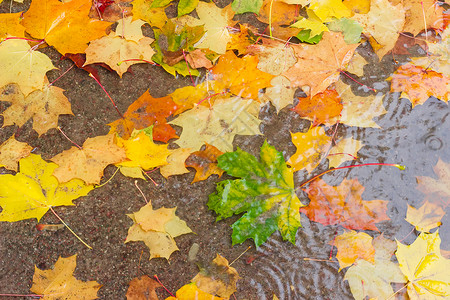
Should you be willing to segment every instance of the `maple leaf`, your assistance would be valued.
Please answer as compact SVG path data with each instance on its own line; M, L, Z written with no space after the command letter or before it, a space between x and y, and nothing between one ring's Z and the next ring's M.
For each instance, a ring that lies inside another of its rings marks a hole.
M191 281L196 284L199 289L210 294L217 295L224 298L228 299L236 290L236 284L239 278L240 278L236 269L230 266L227 260L222 255L217 254L215 258L210 265L200 267L200 271Z
M106 29L112 24L109 22L101 21L89 18L88 16L92 2L89 0L75 0L63 2L56 0L33 0L28 11L24 14L22 22L27 32L33 37L37 39L43 39L48 44L55 47L57 51L64 55L67 53L83 53L86 49L89 42L99 38L106 34Z
M264 99L266 99L272 103L275 107L278 114L281 109L293 103L294 96L296 89L292 87L291 83L286 77L282 76L276 76L270 81L271 87L267 88L264 94Z
M35 218L39 221L46 212L52 207L66 205L74 205L72 201L82 196L87 195L89 191L93 189L93 185L85 185L82 180L74 179L61 185L52 173L58 166L53 163L46 163L39 155L31 154L27 157L19 160L20 172L15 175L0 175L0 205L3 209L0 215L0 221L14 222L26 219Z
M260 10L263 3L263 0L234 0L231 5L231 8L238 14L242 14L247 12L251 12L257 14L258 14Z
M206 143L206 147L204 150L200 151L193 152L185 163L186 167L191 167L195 169L196 173L192 183L200 181L207 179L210 175L217 174L220 178L224 171L219 168L217 164L217 158L224 153L215 147Z
M361 34L363 30L362 26L357 22L353 20L346 18L340 18L342 19L335 20L332 22L328 24L328 28L332 31L335 31L342 32L344 36L344 41L348 44L352 44L359 43L361 39Z
M27 41L18 39L9 39L0 43L0 70L2 70L2 74L0 77L0 88L8 84L15 83L19 85L21 90L26 96L36 89L42 89L45 81L45 76L46 72L55 68L52 63L49 57L42 53L31 49Z
M350 266L358 259L363 259L372 263L374 263L375 250L372 244L372 237L367 234L363 232L358 232L351 230L337 236L334 242L329 242L330 245L334 244L338 249L336 257L338 259L340 267L339 270L340 271L344 268Z
M406 278L401 272L398 264L391 261L392 256L397 247L396 242L386 239L381 235L373 239L372 244L375 250L374 263L368 261L363 259L357 259L355 264L348 269L343 279L348 281L352 294L356 300L362 300L369 298L387 299L393 295L395 295L390 283L393 282L401 283L406 282Z
M431 70L427 70L421 67L415 66L409 63L399 67L389 79L391 79L391 92L402 92L401 96L410 100L413 106L423 104L431 95L445 102L448 102L450 87L450 79L444 75Z
M298 28L305 30L310 30L310 38L312 38L319 35L325 31L328 31L328 28L319 17L315 14L313 10L309 9L305 9L308 16L308 18L302 18L298 21L291 25L291 27Z
M406 12L405 16L406 18L404 26L402 31L413 33L411 34L416 35L422 31L429 28L440 29L444 26L444 8L438 4L436 0L406 0L402 1ZM422 22L418 22L419 19Z
M27 157L31 152L33 148L26 143L20 142L15 139L13 135L11 137L0 145L0 167L4 167L7 169L12 170L17 172L18 168L18 161L23 158Z
M371 0L343 0L343 4L349 8L352 12L362 14L367 14L370 10L370 6Z
M182 286L176 293L176 297L169 297L164 300L190 300L194 299L199 300L225 300L226 298L217 297L201 290L193 283L192 283Z
M117 145L125 150L126 156L129 160L117 163L116 166L128 168L133 168L138 169L138 173L142 173L141 170L149 170L167 164L167 156L171 154L171 150L167 149L167 145L158 145L153 142L152 135L152 128L151 127L141 130L136 130L132 133L131 137L127 140L120 138L117 139Z
M175 251L179 250L174 240L175 237L192 232L185 222L175 215L176 208L161 208L154 210L150 202L144 206L137 212L126 215L133 220L134 224L129 228L127 237L125 243L132 241L143 241L150 250L150 259L154 258L163 257L168 260L171 254Z
M286 27L286 25L291 25L292 22L297 19L298 15L294 6L278 1L271 1L265 0L259 14L258 19L260 21L267 24L271 23L272 31L272 35L280 39L285 40L289 39L291 36L295 36L300 30L296 28Z
M170 176L182 174L189 173L189 170L185 166L185 162L191 153L191 148L179 148L174 150L173 150L167 158L167 164L160 167L160 174L166 178Z
M338 122L351 126L381 128L372 119L388 112L384 108L383 102L384 94L379 92L377 95L372 95L365 97L357 96L351 91L351 87L339 81L334 85L342 100L343 108Z
M408 280L407 288L409 299L447 299L450 295L450 288L448 272L450 268L450 260L443 257L440 252L440 245L441 241L438 230L431 234L422 232L412 244L408 246L397 241L397 249L396 254L399 264L401 270Z
M9 36L16 37L25 37L25 29L20 23L22 12L17 12L19 13L8 13L0 14L0 41L1 41Z
M213 102L214 98L215 98L214 94L210 95L209 93L208 80L195 86L187 86L176 89L173 93L169 94L178 107L178 109L173 113L176 115L181 113L192 108L196 105L200 105L209 107L211 102ZM206 99L209 101L202 101Z
M450 198L450 164L446 163L445 164L440 158L433 168L434 172L438 176L438 180L430 177L424 176L418 176L416 177L418 184L417 189L426 195L425 200L428 200L430 202L435 202L439 201L444 204L448 205L448 202Z
M201 23L199 23L204 25L205 33L198 43L194 45L197 48L207 48L219 54L224 54L226 51L227 43L232 39L228 31L228 27L232 27L236 22L231 20L235 17L230 5L229 5L221 9L213 3L199 2L196 11Z
M170 139L178 137L176 134L174 129L166 123L166 118L173 114L179 107L173 102L170 96L159 98L153 98L147 90L135 101L130 105L124 114L124 118L119 119L107 125L111 127L110 133L116 133L124 139L129 139L134 129L141 130L153 125L153 140L160 141L167 143Z
M0 101L10 102L12 105L1 114L4 118L4 122L3 126L7 126L16 124L20 127L24 125L29 119L33 118L33 129L40 135L45 134L49 129L58 127L58 118L60 114L68 114L73 115L70 103L63 93L63 89L53 86L46 85L42 90L36 90L26 96L26 98L17 85L8 85L0 89Z
M300 208L300 212L305 213L310 220L326 225L334 225L338 224L348 229L359 230L378 230L375 224L382 221L389 220L389 218L386 214L388 201L378 200L364 201L361 196L364 191L364 187L355 179L347 180L345 178L339 186L329 186L326 182L321 179L315 179L305 191L311 200L308 206Z
M274 75L279 75L285 72L297 62L297 58L295 55L293 47L288 46L284 43L279 41L263 38L261 38L262 44L255 44L247 46L247 53L258 56L258 61L257 68L262 71L269 74Z
M130 17L124 19L120 20L115 32L96 40L91 41L85 52L86 52L86 60L85 65L95 63L105 63L112 69L118 73L121 78L132 64L151 62L154 52L150 45L154 40L148 37L143 37L141 27L145 22L138 20L132 22Z
M241 179L220 181L217 185L216 193L209 195L208 207L218 214L217 220L230 217L234 214L246 213L237 221L233 224L232 245L244 242L248 237L253 239L257 247L264 243L270 235L278 229L283 239L295 244L296 230L301 226L299 208L303 205L296 195L293 180L293 170L287 167L283 155L272 146L265 142L261 148L259 160L250 154L238 148L237 151L226 153L218 157L218 166L230 175Z
M227 46L227 50L237 50L239 54L247 54L247 48L252 45L253 45L258 41L258 37L252 33L259 31L250 25L246 24L239 24L239 30L233 30L231 33L231 38L230 42L228 42Z
M318 93L323 91L331 84L338 80L340 72L349 62L358 44L354 44L350 45L346 44L341 33L331 32L324 32L322 40L316 45L304 45L295 47L294 50L297 57L297 63L282 75L287 77L295 87L309 86L310 90L309 94L311 97Z
M409 205L408 204L407 215L405 220L415 226L416 230L424 232L428 232L432 229L441 225L443 223L439 222L446 213L441 207L433 203L426 201L421 207L417 209Z
M316 168L322 159L326 152L330 149L332 140L331 137L327 136L323 127L312 127L305 133L300 132L296 133L291 133L292 142L297 148L296 152L289 159L288 164L292 167L294 172L305 168L309 173Z
M146 21L150 25L158 28L162 28L167 21L167 17L164 10L164 7L152 7L153 0L133 0L132 4L133 6L132 12L134 20L139 19Z
M215 81L220 90L225 89L229 89L230 92L244 98L248 98L257 99L259 90L266 87L270 86L270 82L274 76L265 72L261 71L257 68L258 64L258 58L255 56L247 55L242 58L238 58L233 51L228 51L219 58L219 62L211 69ZM234 66L231 69L230 66Z
M351 13L350 9L349 9L343 4L341 0L310 0L309 3L309 9L313 10L316 15L324 22L330 22L335 18L339 19L345 17L350 17Z
M328 89L324 91L313 96L314 97L299 98L299 103L293 109L293 111L297 112L300 116L312 121L312 125L313 127L317 126L321 124L330 124L328 120L339 116L342 110L343 106L341 102L340 96L336 90L328 90Z
M235 135L251 135L260 134L259 127L260 121L254 116L255 112L259 113L259 106L254 100L247 100L236 97L232 99L228 98L220 98L215 101L214 105L210 108L202 106L198 106L184 113L169 123L183 127L183 131L180 138L174 142L183 148L191 148L198 151L202 145L206 143L214 146L223 152L232 151L233 147L232 143Z
M335 168L342 164L345 161L357 159L357 153L363 145L361 141L350 138L346 138L339 141L336 145L331 148L327 157L329 161L329 168Z
M158 300L158 298L155 289L159 287L162 287L161 284L146 275L134 279L130 281L128 289L126 294L127 300Z
M85 282L77 279L73 276L76 266L76 260L77 254L66 258L59 257L53 268L48 270L41 270L35 266L35 272L33 278L33 284L30 291L36 294L43 295L43 299L84 299L86 300L97 299L97 293L101 286L100 284L95 281L91 281Z
M356 14L351 18L363 26L364 30L363 31L371 35L381 47L375 50L376 53L380 59L395 46L398 37L405 23L405 11L401 2L396 5L391 4L389 0L371 0L370 11L366 14Z
M57 177L60 182L66 182L74 178L80 178L88 184L99 184L105 167L110 164L118 163L126 159L125 150L117 146L113 141L115 135L109 134L107 135L94 137L86 140L81 148L73 147L51 158L51 160L59 165L52 174Z

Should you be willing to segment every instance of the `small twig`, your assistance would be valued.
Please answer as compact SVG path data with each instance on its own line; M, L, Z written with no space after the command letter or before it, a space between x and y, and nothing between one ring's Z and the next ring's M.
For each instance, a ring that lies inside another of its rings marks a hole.
M237 258L232 261L229 265L230 266L235 262L243 255L250 249L251 249L251 246L250 246L240 254Z

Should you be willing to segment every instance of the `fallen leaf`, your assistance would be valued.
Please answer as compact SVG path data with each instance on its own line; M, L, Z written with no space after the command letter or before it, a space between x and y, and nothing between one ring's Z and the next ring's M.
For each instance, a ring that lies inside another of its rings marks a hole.
M0 221L14 222L26 219L35 218L39 221L46 212L52 207L67 205L74 205L72 201L82 196L87 195L89 191L93 189L93 185L85 185L82 180L75 179L63 184L59 183L56 177L52 176L53 171L58 167L55 163L46 163L39 155L31 154L29 156L20 160L19 165L20 172L15 175L0 175L0 205L2 208L0 215Z
M239 278L240 278L235 268L231 267L226 259L222 255L217 254L215 259L208 265L200 267L200 271L191 281L196 284L199 289L210 294L219 296L228 299L232 294L236 292L236 284Z
M232 39L228 31L228 27L232 27L236 22L231 20L235 17L230 5L229 5L224 8L220 8L214 3L199 2L196 11L201 22L204 26L205 34L195 46L197 48L207 48L219 54L224 54L226 51L227 43Z
M288 40L291 36L295 36L299 31L299 29L289 27L285 27L292 24L297 17L297 13L295 7L291 5L278 1L265 0L261 9L259 13L258 20L264 23L269 24L270 22L272 29L272 35L277 38L284 40ZM270 36L270 30L269 33Z
M9 36L16 37L25 37L25 27L24 27L20 24L22 12L17 12L19 13L6 13L0 14L0 42Z
M341 33L331 32L324 32L322 40L316 45L304 45L293 48L298 59L296 64L283 74L288 78L295 87L310 86L310 97L318 93L323 91L331 84L337 81L339 77L340 71L344 70L351 58L355 50L359 44L346 44Z
M416 177L418 184L417 189L425 194L425 200L434 203L439 202L445 204L447 207L450 199L450 164L446 163L439 159L435 166L433 167L434 173L438 176L437 180L433 178L425 176L418 176Z
M56 50L62 54L71 53L82 53L86 50L88 42L100 38L106 34L106 30L112 23L93 19L88 17L92 2L91 0L75 0L63 2L56 0L33 0L29 8L23 17L22 24L26 29L27 33L36 39L43 39L48 44L55 47Z
M381 47L381 48L374 50L380 59L393 48L399 35L402 30L405 23L405 11L402 4L393 5L387 0L371 0L370 11L366 14L356 14L351 18L363 26L363 32L371 35Z
M272 79L270 83L270 87L266 88L266 92L264 93L264 97L274 105L278 114L282 108L287 106L293 104L294 96L296 89L292 86L290 82L286 77L282 76L277 76Z
M309 5L309 9L313 10L316 15L324 22L329 22L335 19L333 18L339 19L345 17L350 17L351 11L343 4L341 0L311 0Z
M298 21L291 25L291 27L295 28L299 28L305 30L310 30L310 38L312 38L321 34L325 31L329 31L327 26L323 23L324 21L318 17L312 9L307 8L306 11L308 18L302 18Z
M373 119L387 113L383 104L384 93L377 93L377 95L370 95L365 97L357 96L352 92L350 86L349 86L339 81L334 85L342 100L343 107L339 121L341 123L349 126L381 128Z
M192 68L205 68L209 69L213 67L211 61L207 58L205 53L200 49L197 49L186 54L186 60Z
M270 86L270 82L274 76L268 73L261 71L257 68L258 64L258 58L255 56L247 55L242 58L238 58L233 51L228 51L218 59L219 61L211 70L214 79L221 90L225 89L229 89L231 93L240 97L245 98L258 99L258 94L260 89Z
M98 298L97 293L101 286L100 284L95 281L89 281L85 282L77 279L73 276L76 266L76 260L77 254L66 258L59 257L53 268L48 270L41 270L35 266L35 272L33 278L33 284L30 291L36 294L43 295L43 299L53 300L62 299L82 299L89 300Z
M176 297L169 297L164 300L193 300L191 299L200 300L225 300L226 298L217 297L201 290L193 283L192 283L182 286L176 293Z
M118 136L116 144L125 150L126 156L128 160L117 163L116 166L120 167L135 168L145 171L167 164L167 158L172 151L167 148L167 144L159 145L154 143L152 137L152 128L151 127L141 130L134 130L130 138L126 140L119 137Z
M343 0L343 4L349 8L353 13L366 14L370 11L370 6L371 0Z
M450 295L450 289L449 278L450 260L443 257L440 252L440 245L441 241L438 230L431 234L422 232L412 244L408 246L397 241L397 249L396 254L399 264L401 270L408 280L407 288L409 299L447 299Z
M283 155L272 146L265 142L261 148L259 160L250 154L238 148L236 152L228 152L218 157L218 166L232 176L240 178L235 180L225 180L218 183L216 189L216 193L209 195L208 207L218 214L217 220L230 217L234 214L240 214L246 212L240 219L233 224L232 245L244 242L247 239L252 238L258 247L267 240L272 233L279 229L283 239L295 244L296 231L301 227L299 209L303 205L296 195L294 187L293 170L287 167Z
M450 87L450 79L444 75L431 70L427 70L421 67L415 66L409 63L399 67L389 79L391 79L391 92L402 92L401 96L410 100L413 106L423 104L431 95L445 102L448 102Z
M389 220L389 218L386 214L388 201L380 200L376 200L366 201L361 198L365 188L355 179L347 180L345 178L339 186L329 186L326 182L321 179L315 179L305 191L311 201L308 206L300 208L300 212L305 213L310 220L326 225L340 225L345 228L352 230L372 230L379 231L375 224L382 221Z
M372 244L372 237L367 234L363 232L358 232L351 230L337 236L333 244L338 248L336 258L338 259L340 267L339 270L340 271L345 268L352 265L358 259L362 259L369 262L374 263L375 250ZM332 245L333 241L328 244Z
M99 136L92 138L88 138L80 149L74 146L51 158L52 161L59 165L52 174L61 182L66 182L74 178L79 178L86 182L86 184L99 184L102 176L104 168L108 165L120 162L126 159L125 150L117 146L113 141L115 135L109 134L107 135Z
M227 45L227 50L237 50L239 55L247 54L247 46L254 45L257 41L257 36L252 33L257 32L257 28L255 28L248 24L239 24L239 30L235 30L231 31L231 39Z
M131 0L97 0L93 2L89 13L89 17L92 18L110 22L115 22L123 18L129 17L132 15L131 8Z
M328 122L332 119L340 115L343 107L341 103L341 99L338 93L334 90L328 90L318 93L312 97L299 98L299 103L292 109L302 117L312 121L312 126L314 127L322 124L332 125L336 122Z
M359 53L355 52L355 53L351 59L347 67L347 71L358 76L358 77L362 77L364 74L364 66L368 64L367 62Z
M235 135L250 135L261 134L259 128L260 121L254 116L253 111L257 110L259 113L259 106L255 101L242 99L237 97L231 98L224 98L222 97L217 99L212 107L197 106L189 111L183 113L177 118L168 123L183 127L183 131L180 138L174 142L182 148L190 148L194 150L199 150L202 145L206 143L214 146L223 152L232 151L233 147L232 143Z
M2 70L2 74L0 77L0 88L6 86L4 85L15 83L19 85L21 91L27 96L36 89L42 89L46 80L45 75L47 71L55 69L49 57L38 51L32 50L26 40L16 39L11 39L0 42L0 70Z
M133 6L132 12L134 20L139 19L146 21L150 25L158 28L162 28L165 24L167 20L167 17L164 10L164 7L152 7L153 0L133 0L132 4Z
M85 52L86 52L86 60L85 65L96 63L105 63L112 69L117 72L120 77L126 72L131 65L139 63L145 63L152 62L152 57L155 53L150 45L154 40L148 37L143 37L141 27L145 23L141 20L131 21L132 17L129 17L118 21L120 26L117 26L115 33L111 33L107 36L91 41ZM121 28L127 28L125 33Z
M346 138L341 140L334 146L330 150L327 157L329 161L329 168L335 168L341 165L343 162L357 159L357 153L363 145L363 143L350 137L351 138Z
M129 228L127 237L125 243L132 241L143 241L150 250L150 259L161 257L165 258L168 260L173 252L179 250L175 242L174 238L178 236L192 232L185 222L175 215L176 208L160 208L154 211L151 202L144 206L137 212L126 215L133 220L134 224Z
M199 105L210 107L210 103L215 99L214 93L210 94L208 91L208 80L195 86L187 86L176 89L173 93L169 94L178 107L178 109L172 114L177 115L185 111L193 108L196 104Z
M296 146L297 150L288 160L287 164L292 167L294 172L305 168L309 173L316 168L323 158L323 157L330 148L332 140L331 137L327 136L323 127L312 127L305 133L300 132L296 133L291 133L292 143Z
M416 35L420 32L424 30L429 28L440 29L444 26L444 8L440 5L434 0L404 0L403 3L406 12L405 17L406 17L405 24L402 31L413 33L411 34Z
M158 300L158 298L155 290L159 287L163 287L158 282L152 279L146 275L140 276L142 277L132 279L129 284L129 286L126 295L127 300Z
M423 232L430 232L430 230L437 227L443 224L440 222L442 218L446 213L439 205L425 201L421 207L417 209L412 206L408 205L407 214L405 220L415 226L416 230Z
M1 115L5 118L3 126L16 125L20 127L24 125L29 119L33 119L33 128L40 136L52 128L57 128L59 115L64 114L68 114L73 115L70 103L63 93L63 89L53 86L46 85L40 90L35 90L26 96L23 94L18 85L8 85L0 89L0 101L10 102L12 106L8 107Z
M381 235L373 239L372 244L375 249L374 264L364 259L357 259L355 264L348 269L345 274L344 279L348 281L351 291L355 300L363 300L369 298L387 299L395 293L390 282L403 283L407 281L405 277L400 270L398 263L395 263L390 260L397 247L396 242L386 239Z
M178 175L182 174L189 173L189 170L185 166L185 162L191 153L191 148L177 148L179 149L172 150L171 154L167 158L167 164L160 167L160 174L166 178L173 175Z
M153 125L153 140L160 141L166 143L171 139L178 137L172 127L168 125L166 119L176 111L177 111L178 107L172 100L170 96L159 98L153 98L147 90L135 101L130 105L124 114L124 118L121 118L109 124L108 124L111 128L109 133L116 133L124 139L129 139L134 129L141 130Z
M236 13L237 14L242 14L247 12L251 12L257 14L258 14L260 10L263 3L263 0L234 0L231 5L231 7Z
M18 161L23 158L29 156L33 148L26 143L20 142L15 139L13 135L11 137L0 145L0 167L4 167L9 170L18 171Z
M341 18L337 20L335 20L327 25L329 30L338 32L342 32L344 36L344 41L348 44L352 44L359 43L361 39L361 34L363 30L362 26L357 22L354 20L346 18Z
M195 169L196 173L192 183L204 180L215 173L220 178L224 171L218 167L217 160L218 157L224 153L215 147L206 143L206 147L204 150L200 151L193 152L185 163L186 167L191 167Z

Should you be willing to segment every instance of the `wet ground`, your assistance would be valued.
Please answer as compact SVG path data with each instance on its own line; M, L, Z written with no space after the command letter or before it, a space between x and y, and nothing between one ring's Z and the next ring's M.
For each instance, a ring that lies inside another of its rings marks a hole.
M214 192L218 176L211 176L208 180L191 184L195 172L171 177L167 180L156 171L150 174L158 186L149 181L138 180L138 185L155 208L177 206L177 213L195 233L175 238L180 251L173 253L168 263L165 259L149 259L149 251L143 242L124 243L132 220L125 215L137 211L146 203L135 185L134 180L118 174L106 185L91 192L87 196L75 201L76 206L54 208L72 229L92 246L94 250L89 250L66 229L55 231L39 231L35 229L36 220L28 220L12 223L0 222L0 293L29 294L35 266L42 269L50 269L59 258L78 254L75 275L79 280L94 280L103 285L99 292L99 299L124 299L129 281L145 273L151 277L156 274L168 289L174 292L197 275L197 262L209 262L219 253L231 262L250 246L249 250L233 264L242 279L238 281L235 299L272 299L273 293L280 299L353 299L348 285L343 279L345 271L338 272L339 265L335 262L303 260L307 258L327 260L331 250L334 257L336 250L327 243L344 230L338 226L325 226L310 221L302 215L302 228L297 232L297 245L282 241L279 234L275 234L257 250L251 241L231 247L231 225L237 217L215 223L215 215L206 206L209 194ZM374 86L385 95L384 104L388 113L375 120L382 128L359 128L339 125L337 137L354 137L366 145L358 153L358 163L382 162L403 164L408 168L404 171L388 167L371 167L337 171L323 177L328 184L337 185L345 178L357 178L365 188L363 200L381 199L389 201L388 214L391 219L377 225L388 238L404 239L414 227L405 221L406 204L419 205L424 197L416 188L415 176L435 176L432 170L439 158L448 163L450 159L450 111L447 104L432 97L427 102L412 109L409 101L389 92L389 85L385 80L394 69L395 65L391 56L365 67L366 73L360 80L369 86ZM109 130L107 124L117 119L118 115L99 85L82 70L74 68L54 84L66 90L65 94L71 102L74 116L60 116L59 125L68 136L81 145L87 138L106 134ZM121 80L115 73L99 68L102 83L122 112L148 88L152 97L162 97L180 87L191 84L189 78L175 78L158 67L144 64L133 65ZM262 136L237 136L233 144L256 155L265 138L288 158L296 150L290 140L290 132L306 131L310 124L286 107L277 115L274 107L269 104L262 109L260 115ZM34 152L48 159L73 145L54 128L39 138L29 122L21 128L11 126L0 129L0 144L14 134L17 140L26 142L35 148ZM53 81L73 64L67 60L60 60L60 54L50 48L42 49L59 69L48 72L49 81ZM443 249L450 250L449 207L440 230ZM201 247L194 261L188 261L188 252L195 242ZM50 212L42 218L41 223L56 224L60 221ZM364 89L350 81L342 79L353 86L353 91L359 95L366 95ZM298 171L295 177L296 186L310 177ZM23 10L30 3L26 0L24 5L13 3L12 12ZM0 6L2 13L10 10L10 1L6 0ZM105 179L110 178L115 170L112 165L105 169ZM403 243L411 243L417 236L415 231L405 239ZM312 176L328 168L326 159ZM8 104L0 101L0 112L6 109ZM299 191L302 202L307 203L306 195ZM405 61L406 57L395 56L396 61ZM161 299L169 295L160 290ZM1 175L8 172L0 169ZM21 299L18 297L0 299Z

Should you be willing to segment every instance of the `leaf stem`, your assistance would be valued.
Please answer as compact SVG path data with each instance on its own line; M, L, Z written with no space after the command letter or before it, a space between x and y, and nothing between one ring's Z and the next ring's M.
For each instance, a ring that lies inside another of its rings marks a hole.
M87 247L92 250L93 248L90 246L79 237L59 216L53 209L52 206L49 206L49 208L52 212L68 229L73 235Z
M269 11L269 35L271 39L272 37L272 12L273 4L274 0L271 0Z
M68 140L80 150L83 150L83 148L73 141L61 130L60 126L57 126L57 129L62 133L64 137Z
M36 296L36 299L40 299L40 298L44 297L44 295L32 294L0 294L0 296L13 297L30 297L35 298Z
M160 283L163 288L173 297L174 297L176 296L172 294L162 283L159 279L157 275L154 275L154 277L158 282L159 283Z
M368 163L366 164L362 164L347 166L330 169L323 172L315 176L301 184L296 190L297 190L302 187L316 179L332 171L343 169L347 169L351 168L367 166L391 166L396 167L401 170L405 170L405 166L404 166L397 164L376 163Z
M119 110L116 104L109 94L103 86L96 77L89 73L89 76L93 78L100 86L106 94L112 103L117 112L123 120L125 118L121 112Z

